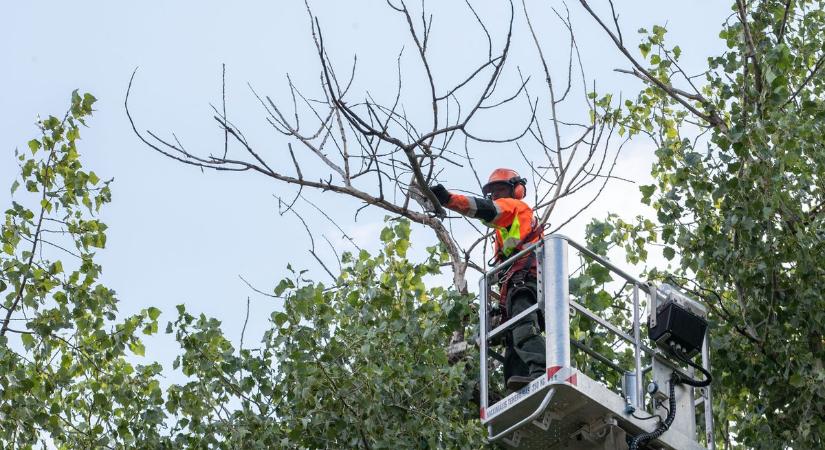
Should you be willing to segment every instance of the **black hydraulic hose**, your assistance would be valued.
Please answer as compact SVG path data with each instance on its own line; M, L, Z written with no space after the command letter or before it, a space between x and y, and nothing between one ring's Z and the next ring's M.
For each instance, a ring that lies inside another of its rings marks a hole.
M643 445L652 440L657 438L666 432L672 424L675 418L676 411L675 388L676 384L685 384L699 388L709 386L712 382L712 375L703 367L693 362L682 353L681 351L674 349L674 353L677 359L699 371L704 375L705 379L700 381L682 375L677 372L673 372L669 385L669 408L668 413L664 421L653 431L649 433L643 433L628 439L629 450L638 450Z
M690 366L699 371L704 375L705 379L701 381L685 377L674 372L674 375L677 377L680 384L685 384L699 388L709 386L712 382L712 375L703 367L695 363L685 356L682 352L677 350L678 351L674 351L675 356L682 362Z
M679 382L678 377L674 376L669 382L669 411L664 421L653 431L649 433L643 433L633 437L628 440L629 450L638 450L640 446L645 444L650 441L657 438L666 432L674 421L676 412L675 387Z

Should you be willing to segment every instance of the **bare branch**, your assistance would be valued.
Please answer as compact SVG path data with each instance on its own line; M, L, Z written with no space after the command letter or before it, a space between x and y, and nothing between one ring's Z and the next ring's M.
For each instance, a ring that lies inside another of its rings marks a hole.
M238 277L251 289L257 293L258 293L265 296L278 299L283 299L283 297L278 296L264 292L255 287L242 276L239 273Z
M222 66L222 117L227 118L226 111L226 67L225 62ZM228 130L224 129L224 153L223 158L226 158L228 151Z
M683 96L676 92L668 85L645 69L630 53L616 34L612 32L590 6L587 0L579 0L582 5L608 35L623 55L630 61L632 65L652 83L692 113L712 126L716 127L724 131L727 127L721 117L713 110L709 101L702 101L708 111L702 112L688 102Z
M250 307L250 297L247 297L245 317L240 337L239 350L239 354L243 349L243 345L246 329L248 323Z
M292 213L297 217L304 227L310 240L311 248L310 246L309 252L313 257L319 264L329 275L333 280L333 281L337 281L337 278L329 269L316 253L315 242L312 233L303 217L299 214L293 208Z

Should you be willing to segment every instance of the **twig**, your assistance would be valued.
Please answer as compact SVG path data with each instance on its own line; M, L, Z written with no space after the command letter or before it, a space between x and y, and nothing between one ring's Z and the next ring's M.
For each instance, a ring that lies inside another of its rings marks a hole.
M246 305L246 310L245 317L240 338L239 348L239 352L243 350L243 348L244 338L249 317L250 307L250 298L248 295Z
M222 113L223 118L227 119L226 112L226 66L224 62L222 65ZM224 152L223 156L224 160L227 156L228 150L228 130L224 127Z
M241 275L239 274L238 276L249 288L258 293L265 296L278 299L283 299L283 297L274 295L275 294L270 294L262 291L256 288Z

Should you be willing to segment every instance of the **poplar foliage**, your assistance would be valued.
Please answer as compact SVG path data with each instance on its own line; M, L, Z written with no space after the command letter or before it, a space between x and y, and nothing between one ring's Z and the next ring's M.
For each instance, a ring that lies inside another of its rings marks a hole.
M380 234L384 247L376 256L363 251L342 256L343 271L334 287L305 280L299 271L277 285L274 294L284 297L284 310L271 313L271 324L259 348L236 350L221 333L218 320L192 317L179 306L179 319L166 330L175 333L185 352L175 362L193 382L171 388L167 405L181 416L176 442L187 447L278 448L478 448L483 446L483 431L470 402L477 369L475 353L451 365L444 344L461 324L461 318L468 313L469 298L452 289L426 286L426 277L437 274L448 258L442 247L430 247L423 263L412 263L408 258L410 223L406 220L389 223ZM213 411L215 402L226 408L225 413Z
M152 307L128 317L118 317L116 294L100 282L101 266L94 261L95 253L106 244L106 226L96 215L111 199L109 181L102 181L94 172L84 170L77 147L82 128L91 114L95 98L89 94L73 92L69 111L61 118L52 116L36 121L41 134L17 154L21 174L10 187L15 199L5 212L0 231L0 291L3 319L0 334L0 448L124 448L157 441L164 416L162 392L158 378L162 367L158 364L135 365L129 356L145 354L140 335L157 332L160 310Z
M97 215L111 199L110 182L83 168L78 148L80 133L93 111L94 96L74 92L69 110L62 119L52 116L36 122L42 134L17 155L21 174L10 187L14 198L0 230L0 293L3 297L3 319L0 340L0 448L116 449L238 448L249 449L294 448L480 448L484 436L471 400L477 364L476 353L450 365L444 345L468 313L471 298L452 289L426 286L448 259L443 247L430 247L421 263L409 260L410 222L389 220L380 237L384 247L374 256L365 251L343 255L340 276L332 287L305 279L305 271L294 271L277 285L272 295L281 299L283 306L271 314L269 331L253 346L238 348L222 333L220 320L188 313L183 305L177 306L177 318L164 329L181 349L170 370L181 372L189 381L177 385L163 379L170 369L155 363L143 363L147 351L140 337L157 333L160 310L152 306L127 318L118 313L116 293L98 281L102 270L94 255L106 245L106 226Z
M745 20L728 19L719 35L727 45L725 53L708 59L707 73L693 81L707 102L694 102L695 107L724 119L722 124L694 126L696 118L658 86L647 86L636 99L628 100L616 117L630 135L650 135L656 144L656 162L651 170L656 183L640 187L643 201L653 207L657 216L626 221L615 215L591 225L591 241L623 247L632 262L644 261L651 249L661 249L663 256L673 262L669 273L652 271L653 276L685 287L704 300L711 312L717 441L725 448L794 449L822 448L825 444L825 384L823 327L825 320L825 164L825 52L825 5L820 1L773 1L737 2L733 7ZM666 28L657 26L642 32L641 51L649 71L667 83L676 83L681 49L666 42Z

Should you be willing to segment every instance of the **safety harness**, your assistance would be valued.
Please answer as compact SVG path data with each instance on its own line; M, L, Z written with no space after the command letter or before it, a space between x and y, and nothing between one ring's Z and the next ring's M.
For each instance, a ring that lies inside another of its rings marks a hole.
M537 259L535 253L530 253L514 262L504 275L499 281L501 287L499 303L501 309L504 313L503 320L506 320L508 314L507 307L512 296L524 290L529 290L536 296L536 285L535 280L537 276ZM515 247L514 254L522 250L525 244L531 242L541 236L547 225L533 226L531 230ZM500 248L495 257L496 262L506 261L506 257ZM538 223L535 219L533 223Z

